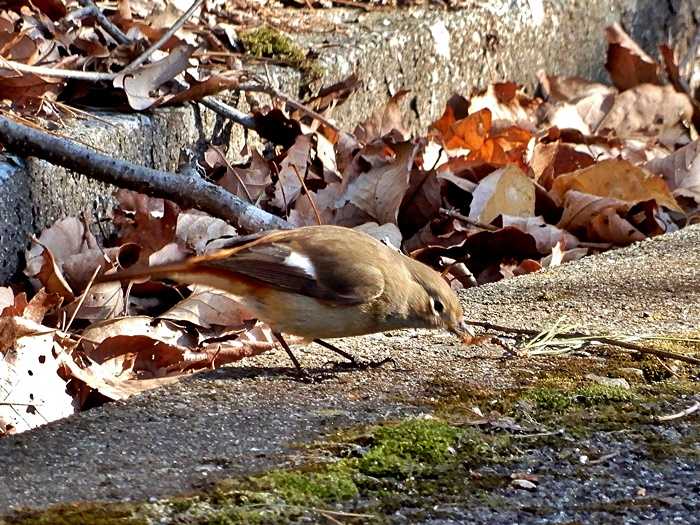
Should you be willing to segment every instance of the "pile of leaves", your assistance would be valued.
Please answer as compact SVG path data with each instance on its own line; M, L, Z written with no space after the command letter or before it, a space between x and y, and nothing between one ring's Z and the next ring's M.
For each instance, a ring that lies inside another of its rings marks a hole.
M241 198L279 215L294 225L337 224L361 229L437 268L456 289L526 273L680 228L697 218L700 201L700 143L697 139L698 105L668 48L663 67L645 54L617 25L609 29L608 67L614 86L541 74L538 96L531 96L515 83L499 83L468 97L452 96L440 118L422 136L411 137L402 123L402 105L409 93L399 92L350 134L309 116L309 111L288 111L284 104L266 108L256 117L257 131L268 140L263 151L245 148L246 162L232 166L221 146L210 146L201 159L209 178ZM154 265L217 249L238 232L222 221L193 210L182 210L174 203L120 190L113 218L116 234L101 244L93 233L97 225L73 218L63 219L34 239L26 255L28 285L0 289L0 435L22 431L110 399L122 399L138 391L273 348L269 330L252 319L231 296L202 286L182 287L159 282L95 283L96 276L128 267ZM330 119L334 107L348 97L358 83L354 76L307 101L308 107Z
M498 83L467 98L456 95L449 100L444 112L424 136L410 137L402 123L401 101L409 94L402 90L350 134L323 126L310 127L275 110L268 112L266 127L285 131L274 140L286 147L269 149L267 157L253 151L245 165L227 166L220 151L212 149L204 156L211 177L235 194L281 216L294 225L333 224L363 228L443 272L456 288L480 284L550 266L675 230L696 220L700 198L700 147L697 140L698 104L682 87L671 51L666 49L666 71L643 52L618 25L606 31L610 42L607 65L615 86L540 74L539 97L529 96L517 83ZM322 112L332 91L308 104ZM335 89L347 88L347 81Z
M242 81L253 79L244 69L244 65L263 62L300 67L307 58L301 48L284 57L262 49L248 49L245 31L271 17L236 16L265 8L243 1L227 6L223 0L209 0L189 15L175 8L183 2L154 2L121 0L98 16L81 1L42 0L33 2L18 0L3 3L0 10L0 110L27 118L40 117L54 119L67 115L84 116L75 106L143 110L168 104L174 105L238 87ZM181 18L185 25L167 38L169 30ZM284 38L270 29L263 29L264 38ZM162 38L167 39L151 53L147 50Z

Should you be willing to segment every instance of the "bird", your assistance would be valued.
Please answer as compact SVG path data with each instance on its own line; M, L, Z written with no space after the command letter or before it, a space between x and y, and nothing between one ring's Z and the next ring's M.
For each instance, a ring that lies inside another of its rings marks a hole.
M462 307L457 296L443 277L434 269L386 245L362 231L341 226L319 225L287 230L274 230L243 236L227 241L224 248L180 261L141 269L137 268L101 276L100 281L155 279L167 279L180 284L197 284L209 286L234 295L255 318L267 324L289 356L298 372L303 375L301 366L281 334L300 336L305 343L315 342L341 355L352 363L358 364L354 356L323 340L356 336L408 328L445 329L465 340L470 331L465 322Z

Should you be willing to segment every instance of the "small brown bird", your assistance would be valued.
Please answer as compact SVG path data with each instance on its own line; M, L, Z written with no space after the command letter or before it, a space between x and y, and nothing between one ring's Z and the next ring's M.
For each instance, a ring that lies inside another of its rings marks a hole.
M102 280L126 280L148 277L169 279L182 284L203 284L237 295L244 306L259 320L268 324L299 370L299 364L280 334L285 333L300 336L309 342L314 341L356 362L351 355L327 343L321 339L355 336L404 328L437 328L449 330L462 337L468 333L461 306L455 293L441 276L431 268L388 247L369 235L349 228L325 225L262 233L235 239L230 247L175 263L152 267L145 270L130 270L102 277Z

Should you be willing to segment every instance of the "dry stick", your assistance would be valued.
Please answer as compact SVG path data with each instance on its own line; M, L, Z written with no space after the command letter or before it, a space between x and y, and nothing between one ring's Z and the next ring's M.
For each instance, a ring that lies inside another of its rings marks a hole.
M593 336L579 332L569 332L558 335L562 338L578 338L585 337L591 341L618 347L640 353L682 361L697 365L700 365L700 359L671 352L647 347L633 343L618 340L604 336ZM476 326L490 330L521 335L534 336L540 335L543 331L537 330L508 327L487 322L469 320L465 320L466 325Z
M80 5L92 9L98 23L105 31L121 45L127 45L131 43L131 41L120 29L107 19L107 18L95 4L92 0L78 0Z
M242 126L248 129L255 130L257 126L256 125L255 120L252 116L242 112L231 106L217 99L210 96L203 99L198 103L200 103L214 112L232 120Z
M681 418L691 414L699 410L700 410L700 401L696 401L693 405L677 413L664 416L660 416L655 419L658 421L669 421Z
M78 312L82 306L101 268L100 266L97 266L90 279L84 291L81 295L75 308L69 320L66 325L62 329L62 331L68 331L70 327L74 321L76 317Z
M440 208L439 212L444 215L455 218L459 220L475 227L489 231L496 231L500 229L495 226L488 224L483 223L469 218L454 210L449 210L445 208Z
M130 73L134 71L149 59L152 54L159 49L177 32L202 4L205 0L195 0L190 7L173 25L167 32L162 35L160 39L153 44L143 53L123 69L120 73Z
M248 190L246 185L237 172L229 162L224 153L219 147L215 145L209 146L220 155L220 157L224 162L227 167L236 178L243 189L250 203L254 203L254 200Z
M81 80L87 80L95 82L102 81L110 81L114 79L116 75L111 73L103 73L47 67L48 66L33 66L5 59L0 56L0 63L4 66L14 70L18 72L35 74L40 76Z
M319 212L313 199L308 189L305 184L303 177L299 173L296 166L292 162L290 164L300 183L308 199L316 217L317 223L318 225L322 225L322 221Z
M241 91L256 92L261 92L273 97L279 98L287 104L319 121L321 123L327 127L337 132L341 131L339 127L320 114L304 105L300 102L269 85L261 83L257 84L242 84L237 88Z
M244 201L221 187L193 174L177 174L148 168L101 154L68 140L55 137L0 116L0 140L6 148L25 156L34 156L85 175L90 178L149 195L171 200L186 208L195 208L227 221L249 232L273 229L288 229L292 227L285 221Z

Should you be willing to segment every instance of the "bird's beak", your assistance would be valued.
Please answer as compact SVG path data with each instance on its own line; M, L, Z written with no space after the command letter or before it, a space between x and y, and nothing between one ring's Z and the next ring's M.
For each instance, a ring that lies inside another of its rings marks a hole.
M450 331L456 335L465 343L472 341L476 334L474 330L471 326L466 323L464 319L462 319L450 328Z

